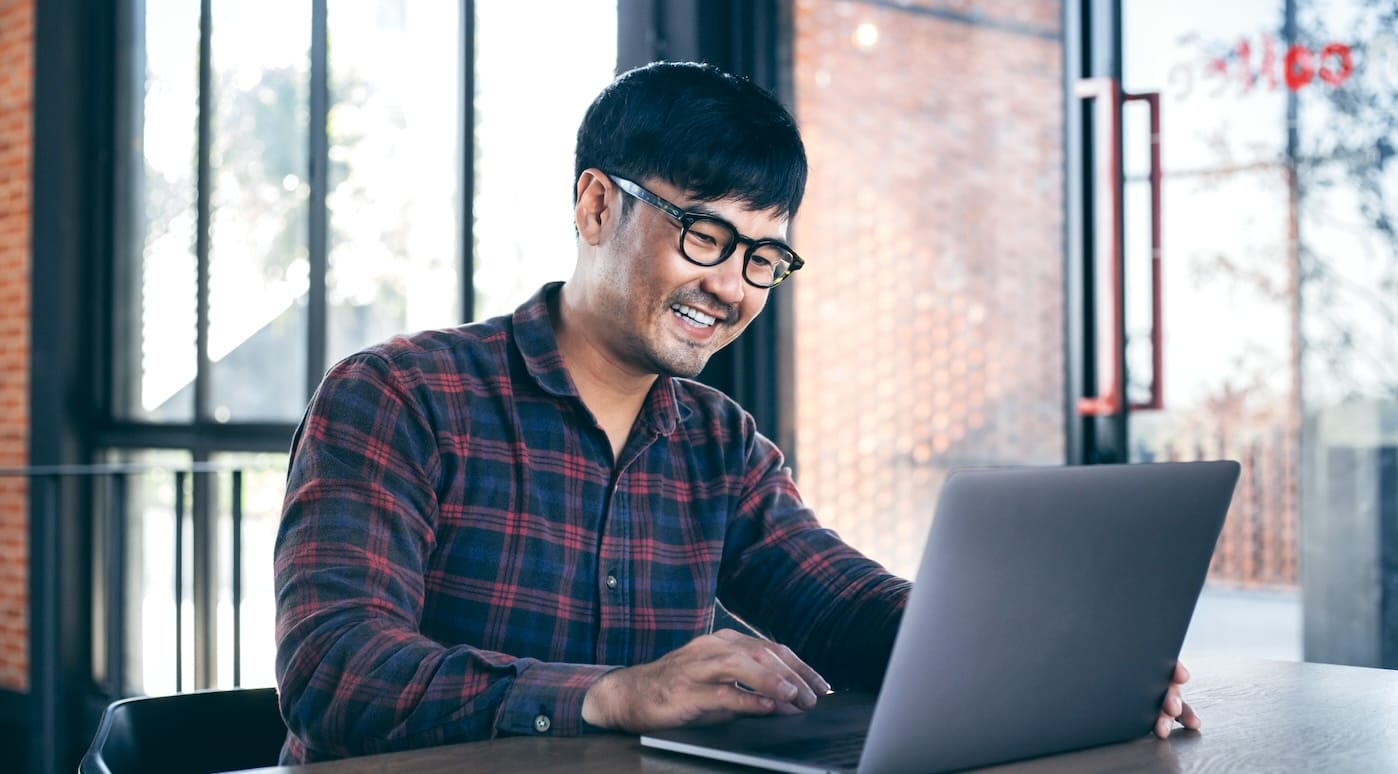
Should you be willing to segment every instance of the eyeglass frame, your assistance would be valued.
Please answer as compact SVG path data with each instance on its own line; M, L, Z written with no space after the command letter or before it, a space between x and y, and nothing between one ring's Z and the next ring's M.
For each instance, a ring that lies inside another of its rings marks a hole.
M666 200L633 181L609 174L608 178L626 194L663 212L680 224L679 251L682 257L696 265L709 267L721 265L734 254L739 243L747 243L743 258L742 277L748 284L761 289L770 289L776 287L805 265L804 260L784 241L776 239L753 239L742 234L733 224L722 218L713 215L690 212ZM734 238L716 261L705 263L690 257L684 247L686 236L692 224L700 220L719 223L733 233ZM747 270L753 256L759 248L768 245L774 245L789 254L791 258L787 272L767 286L753 281L748 277Z

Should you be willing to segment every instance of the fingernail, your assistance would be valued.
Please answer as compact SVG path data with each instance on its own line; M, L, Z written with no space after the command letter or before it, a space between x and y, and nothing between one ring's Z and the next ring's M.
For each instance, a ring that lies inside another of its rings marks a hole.
M778 688L778 692L782 699L789 701L795 698L798 693L798 688L789 681L782 679Z

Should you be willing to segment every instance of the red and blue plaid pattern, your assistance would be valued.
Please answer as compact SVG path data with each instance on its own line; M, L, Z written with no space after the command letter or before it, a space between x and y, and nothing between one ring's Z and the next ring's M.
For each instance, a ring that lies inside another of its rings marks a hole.
M840 541L805 508L780 453L739 406L718 391L685 379L657 378L619 460L614 463L609 439L579 398L558 351L549 315L557 284L545 287L511 316L392 340L341 361L326 375L294 439L283 517L276 545L277 673L283 711L291 731L281 759L295 763L517 734L578 735L583 695L609 669L653 660L711 629L715 599L792 648L835 685L875 684L880 680L909 586Z

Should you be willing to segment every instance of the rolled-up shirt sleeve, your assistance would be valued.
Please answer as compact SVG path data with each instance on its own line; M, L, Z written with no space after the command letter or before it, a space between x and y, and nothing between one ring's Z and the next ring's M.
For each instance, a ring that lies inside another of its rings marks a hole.
M589 687L612 666L547 663L459 644L443 645L419 633L425 594L424 572L433 549L440 465L434 429L410 396L415 384L383 357L369 353L344 360L328 373L294 438L283 515L275 546L276 672L284 718L309 759L367 754L511 734L571 735L582 732L581 703Z

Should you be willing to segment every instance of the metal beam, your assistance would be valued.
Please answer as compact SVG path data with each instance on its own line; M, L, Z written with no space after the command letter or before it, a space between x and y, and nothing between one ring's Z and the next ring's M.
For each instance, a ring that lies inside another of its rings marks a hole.
M308 402L326 370L328 310L327 287L329 227L327 206L329 159L328 118L329 112L327 6L326 0L313 0L311 7L309 138L308 262L309 266L309 282L307 312L307 350L305 395Z

